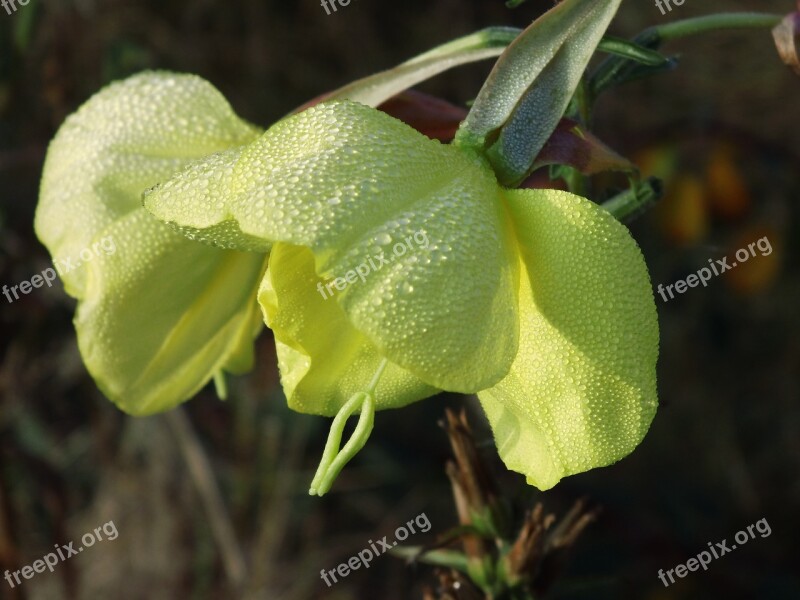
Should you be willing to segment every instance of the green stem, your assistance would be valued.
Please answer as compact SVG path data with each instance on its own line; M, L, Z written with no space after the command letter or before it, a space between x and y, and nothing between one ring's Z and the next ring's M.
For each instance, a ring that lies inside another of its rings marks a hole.
M366 391L370 395L374 394L376 388L379 380L385 369L388 363L388 359L383 358L376 371Z
M718 30L752 28L763 28L774 27L783 19L779 14L752 13L728 13L714 14L677 21L645 29L633 39L634 43L654 51L667 41ZM590 78L589 97L591 103L603 92L610 88L638 79L650 76L675 67L674 59L660 65L648 65L635 62L626 57L612 56L599 65Z
M651 28L645 31L642 35L655 34L660 42L717 30L745 28L771 28L775 26L784 18L780 15L750 12L748 13L726 13L707 15L673 22Z
M564 178L568 191L575 195L584 196L588 196L588 178L582 174L579 170L568 166L568 170Z
M223 401L227 399L227 385L224 372L221 370L214 372L213 379L216 393L219 399Z
M660 182L655 178L652 177L640 183L634 183L631 188L604 202L601 206L619 221L626 222L639 215L657 201L662 196L662 187Z

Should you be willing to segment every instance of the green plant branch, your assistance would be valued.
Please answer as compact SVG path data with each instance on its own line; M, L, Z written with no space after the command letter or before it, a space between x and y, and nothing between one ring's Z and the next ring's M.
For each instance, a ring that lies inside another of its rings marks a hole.
M782 16L764 13L746 12L748 13L724 13L707 15L682 20L645 29L633 39L634 43L651 50L657 50L664 42L718 30L760 28L772 28L782 20ZM603 61L589 78L588 104L593 104L596 98L604 91L631 81L651 76L675 67L676 60L672 59L660 65L647 65L639 61L635 62L618 56L612 56Z
M656 178L651 177L640 183L632 183L631 188L604 202L601 206L621 222L628 222L652 206L661 197L663 192L661 184Z
M673 39L681 38L716 30L750 28L771 28L775 26L782 20L784 16L765 13L747 12L749 13L721 13L686 19L653 27L644 31L640 36L648 36L655 35L658 43ZM637 39L640 43L643 40Z

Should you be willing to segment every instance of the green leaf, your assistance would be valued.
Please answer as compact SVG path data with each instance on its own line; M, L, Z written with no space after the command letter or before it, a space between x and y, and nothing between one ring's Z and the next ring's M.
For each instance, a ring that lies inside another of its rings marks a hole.
M543 490L552 487L563 477L616 462L632 451L644 437L657 407L655 371L658 348L658 327L651 285L642 255L627 229L597 205L577 196L554 190L513 190L506 193L515 224L522 257L519 300L521 338L519 352L506 379L478 395L491 425L501 457L509 469L525 474L529 483Z
M653 67L658 67L667 65L671 60L652 49L639 44L634 41L624 39L613 36L605 35L598 46L598 50L606 52L630 61Z
M483 87L456 137L456 143L470 148L485 149L500 182L513 188L529 173L536 157L563 115L603 34L617 10L621 0L565 0L539 18L518 37L501 56Z
M351 102L324 103L278 123L242 153L228 186L232 190L214 223L208 220L203 197L191 192L199 183L186 184L183 173L145 197L145 205L155 216L195 235L207 236L229 216L243 234L264 240L308 247L314 254L317 274L326 280L369 269L362 279L335 297L356 329L363 333L381 354L433 387L470 393L496 383L506 372L516 351L518 325L513 301L516 263L511 252L508 220L491 170L480 159L426 137L380 111Z
M367 389L383 358L374 345L351 325L341 307L320 285L325 283L315 274L313 254L306 248L278 243L270 255L269 269L259 292L259 302L263 309L266 322L275 335L282 384L290 407L299 412L332 416L355 394ZM425 384L401 367L389 362L379 380L374 394L377 410L400 407L435 394L438 390Z
M350 100L376 107L398 94L449 69L499 56L523 31L519 28L498 26L487 28L449 42L394 67L352 82L303 106L301 110L314 105L324 100ZM598 50L619 55L644 63L653 64L665 60L660 54L629 41L607 36L599 43Z
M603 92L612 87L619 86L632 81L644 78L674 69L678 66L677 58L667 58L664 62L657 64L647 64L640 61L632 60L628 57L617 55L608 58L602 62L590 76L587 83L587 92L590 98L595 99ZM638 37L635 41L641 47L647 48L652 43L644 40L639 43Z
M391 69L377 73L349 84L325 96L325 100L352 100L371 106L377 106L397 94L454 67L499 56L503 51L520 33L519 29L508 27L490 27L454 40L407 61Z
M467 555L459 551L443 549L427 550L420 546L397 546L392 548L388 551L394 555L405 559L409 561L419 562L441 567L452 568L467 574L469 570Z

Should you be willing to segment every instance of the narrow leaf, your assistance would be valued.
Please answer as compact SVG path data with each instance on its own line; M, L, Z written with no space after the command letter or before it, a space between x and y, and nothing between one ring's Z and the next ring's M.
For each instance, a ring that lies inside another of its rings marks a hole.
M508 47L496 64L457 135L456 143L484 150L491 144L487 153L501 183L510 186L518 184L529 173L535 158L562 117L588 63L622 0L566 0L538 19ZM498 132L499 136L493 144L492 139Z
M454 67L499 56L521 31L517 28L505 27L490 27L454 40L411 59L393 68L363 78L317 98L305 104L294 112L299 112L324 100L351 100L374 107L403 91Z
M653 50L635 42L621 38L606 35L601 41L598 47L599 50L639 63L649 66L662 66L669 62L668 58Z

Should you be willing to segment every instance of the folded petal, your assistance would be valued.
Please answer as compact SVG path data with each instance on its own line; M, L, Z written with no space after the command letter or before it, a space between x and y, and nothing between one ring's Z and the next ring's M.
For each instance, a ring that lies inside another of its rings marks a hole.
M267 324L274 332L283 387L291 409L301 412L333 416L350 397L368 387L383 358L374 345L352 326L338 303L326 293L314 269L314 257L307 248L278 243L270 254L269 269L259 292L259 298ZM396 408L435 394L438 390L426 384L398 365L389 363L378 381L375 393L377 409Z
M385 356L435 388L470 393L493 385L506 374L517 348L516 281L517 262L506 211L491 170L481 159L430 139L386 114L351 101L321 104L278 123L244 151L234 167L229 195L210 221L207 201L199 194L186 192L197 188L196 182L185 183L185 172L147 195L144 205L159 218L195 236L214 237L212 230L233 219L242 235L311 248L318 275L327 280L369 270L365 276L336 297L350 321ZM231 238L220 235L220 243L230 244Z
M159 194L164 187L164 193L176 198L193 198L195 223L189 228L176 227L184 236L190 239L225 248L264 253L270 252L271 243L267 240L243 233L228 211L224 200L236 192L232 188L232 172L247 146L237 146L230 149L207 156L188 165L164 184L158 184L145 191L146 195Z
M255 295L266 265L264 255L222 250L187 240L140 209L112 223L103 233L116 240L117 252L99 257L87 265L86 296L79 305L75 321L80 349L85 363L103 392L124 411L138 416L165 410L191 397L221 368L240 373L252 367L252 341L262 324Z
M580 197L554 190L518 190L505 192L513 215L522 258L519 293L521 334L518 354L506 379L478 395L493 429L500 455L509 468L525 474L529 483L541 489L549 489L563 477L616 462L632 451L644 437L657 407L655 370L658 348L658 324L648 273L641 253L626 228L598 206Z
M222 368L235 373L248 369L252 362L252 340L262 324L254 296L263 274L266 256L225 251L188 240L144 211L141 203L143 191L202 157L213 155L220 162L257 137L259 130L239 119L219 92L197 76L162 73L144 73L106 87L66 120L48 149L36 219L36 232L56 260L72 259L76 268L62 273L66 291L79 299L76 320L79 346L89 371L106 395L128 413L147 414L167 409L189 398ZM97 246L100 239L114 243L114 251L78 265L86 250Z
M82 249L89 248L101 230L130 211L140 209L143 191L161 180L166 179L189 162L216 152L252 141L260 131L238 118L222 95L207 82L197 76L160 72L146 72L112 84L100 91L65 121L48 148L35 224L37 234L55 259L76 259ZM75 269L62 275L67 292L80 299L87 274L86 269Z

